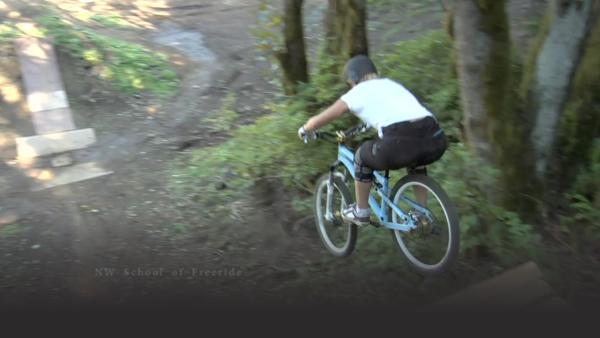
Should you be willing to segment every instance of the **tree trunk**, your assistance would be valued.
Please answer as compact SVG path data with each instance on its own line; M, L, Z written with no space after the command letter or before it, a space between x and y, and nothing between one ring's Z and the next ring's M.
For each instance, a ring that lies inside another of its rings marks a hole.
M553 206L573 179L571 175L577 172L577 164L585 163L589 145L600 135L600 75L600 23L600 0L552 0L548 13L521 79L521 95L514 95L516 78L511 75L510 37L504 1L486 0L457 0L453 12L452 31L455 41L466 140L475 155L500 169L504 195L490 197L525 216L534 210L531 196L549 206ZM559 194L551 196L550 191Z
M531 163L526 160L531 152L528 135L528 114L518 109L518 100L513 100L513 85L515 79L511 65L511 52L510 29L504 0L457 0L451 15L449 28L454 39L463 114L463 128L465 141L474 155L485 163L500 169L498 190L489 192L488 197L497 203L528 216L535 210L532 199L528 196L535 193L537 186L535 180L531 180Z
M343 43L342 48L342 53L349 58L360 54L367 55L369 51L367 33L367 5L366 0L346 0L346 23L342 38Z
M294 95L297 91L297 86L299 82L307 83L309 80L307 65L302 19L302 0L285 0L284 7L284 16L283 20L284 24L283 30L285 49L276 55L281 65L283 72L283 85L285 93L289 95Z
M366 0L329 0L327 13L325 17L325 33L327 40L326 50L328 54L332 56L339 62L344 62L353 56L361 54L368 55L368 48L367 25L366 21L367 17L367 5Z
M580 61L574 75L569 96L560 124L559 148L557 157L560 161L560 173L557 177L559 181L559 192L567 190L573 182L573 178L580 168L587 160L590 148L596 138L600 137L600 3L596 2L589 24L590 29L586 39Z
M548 27L541 31L547 35L543 40L530 76L531 82L529 94L530 104L535 114L535 121L531 138L534 151L535 173L540 180L545 180L547 176L548 166L551 161L555 151L559 122L568 98L574 73L581 57L583 46L589 27L593 0L552 0L549 9Z
M505 1L491 0L456 0L453 25L462 105L464 116L463 124L467 143L475 154L485 162L491 164L496 164L496 155L493 143L495 129L494 122L502 117L506 107L510 68L510 42L508 24L505 8Z
M328 4L327 11L324 18L325 36L326 39L325 50L327 54L336 58L336 59L340 56L341 52L341 45L339 37L339 31L338 26L341 26L343 24L343 20L339 20L339 17L344 17L337 14L343 10L338 8L342 5L340 0L328 0Z

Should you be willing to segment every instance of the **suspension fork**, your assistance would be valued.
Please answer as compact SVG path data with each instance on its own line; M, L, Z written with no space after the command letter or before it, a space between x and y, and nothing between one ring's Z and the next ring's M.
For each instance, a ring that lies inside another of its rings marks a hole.
M327 182L327 187L326 206L325 219L331 222L334 221L335 217L332 212L334 188L334 180L335 174L334 176L335 169L342 163L339 161L337 161L330 167L329 178Z

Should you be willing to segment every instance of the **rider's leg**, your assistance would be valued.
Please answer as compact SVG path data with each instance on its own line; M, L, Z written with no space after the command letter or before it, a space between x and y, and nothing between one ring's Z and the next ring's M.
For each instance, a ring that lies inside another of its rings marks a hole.
M365 157L368 157L372 153L372 149L374 145L374 141L370 140L362 144L360 148L356 151L354 159L354 166L356 179L355 180L355 194L358 208L366 211L370 209L368 201L373 178L373 170L365 162Z
M368 141L359 148L354 157L355 181L355 185L356 205L351 205L343 211L342 218L347 221L361 226L369 224L370 209L368 201L373 178L373 170L365 165L361 154L363 147L372 147L372 141Z
M420 186L415 186L413 189L417 203L422 206L425 207L427 206L427 190L424 188ZM426 167L419 167L409 171L409 173L427 175L427 172Z
M418 204L424 207L427 207L427 190L424 188L419 186L415 186L414 189L415 198L416 198Z
M366 209L370 209L368 202L369 194L370 196L370 191L372 184L372 182L363 182L356 180L355 183L355 191L357 203L358 208L365 210Z
M342 217L345 221L353 223L360 226L364 226L369 224L370 212L370 208L368 204L368 199L370 191L371 186L371 182L361 181L357 179L355 182L355 190L356 198L357 202L348 206L344 209L342 213Z

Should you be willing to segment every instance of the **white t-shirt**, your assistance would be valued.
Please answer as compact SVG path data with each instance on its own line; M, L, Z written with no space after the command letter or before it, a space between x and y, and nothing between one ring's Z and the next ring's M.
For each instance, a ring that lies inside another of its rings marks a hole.
M366 124L378 130L379 137L382 137L382 128L395 123L413 120L423 118L427 116L434 116L427 109L420 104L413 94L400 84L392 80L385 78L368 80L357 85L341 97L341 100L345 102L351 111Z

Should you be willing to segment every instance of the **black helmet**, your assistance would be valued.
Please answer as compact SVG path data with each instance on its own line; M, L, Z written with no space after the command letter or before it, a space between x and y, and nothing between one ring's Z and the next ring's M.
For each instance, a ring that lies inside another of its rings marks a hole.
M356 84L357 84L363 79L365 75L372 73L377 74L377 70L374 64L368 56L364 55L358 55L351 58L346 64L345 69L345 73L346 81L351 81Z

